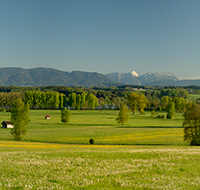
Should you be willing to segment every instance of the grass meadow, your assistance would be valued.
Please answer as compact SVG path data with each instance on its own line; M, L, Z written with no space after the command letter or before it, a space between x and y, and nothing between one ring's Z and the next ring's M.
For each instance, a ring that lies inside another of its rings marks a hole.
M190 101L196 101L194 100L200 99L200 94L188 94L187 100L188 99Z
M200 180L199 173L200 169L199 160L200 152L198 147L180 146L154 146L100 145L75 145L46 143L24 142L0 141L0 164L1 168L0 173L0 189L95 189L154 189L166 190L183 189L197 190L200 186Z
M183 141L182 115L181 113L177 113L172 120L159 118L150 118L150 112L147 112L146 115L140 115L137 113L133 116L130 112L130 117L129 122L124 125L118 124L115 120L119 111L114 111L106 110L102 111L96 110L93 111L89 110L72 111L70 122L66 124L61 123L60 118L60 110L30 110L30 117L31 121L28 127L28 132L24 139L25 141L40 142L75 144L89 144L89 139L94 138L95 144L126 145L186 145ZM10 129L1 129L0 138L2 140L12 140L13 138L10 134ZM6 112L0 112L1 121L10 119L10 113ZM51 116L51 120L44 120L45 113Z
M200 167L199 160L200 154L199 147L193 147L189 146L183 141L182 114L177 112L174 119L170 120L158 118L150 118L150 111L143 115L135 114L134 116L130 113L130 121L123 126L115 121L118 111L113 111L105 110L101 111L97 110L72 111L70 123L64 124L60 122L60 110L30 110L30 116L31 121L29 125L27 134L22 142L15 142L10 134L10 129L5 129L1 128L0 139L0 189L102 189L159 189L163 190L172 189L200 189ZM6 112L0 112L0 116L1 120L10 120L10 113ZM95 140L95 144L90 146L89 142L90 137ZM51 120L45 120L44 117L47 114L51 116Z

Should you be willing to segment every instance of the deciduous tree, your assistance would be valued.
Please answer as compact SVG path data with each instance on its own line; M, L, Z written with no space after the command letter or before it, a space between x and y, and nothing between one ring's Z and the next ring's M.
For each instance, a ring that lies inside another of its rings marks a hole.
M71 111L66 108L63 108L61 111L61 122L65 123L65 125L68 121L69 122L71 114Z
M134 115L135 111L139 110L138 109L138 104L139 96L141 96L135 93L131 93L129 97L128 98L128 104L130 107Z
M168 104L167 109L167 117L168 119L172 119L175 113L175 103L172 101Z
M71 93L69 96L69 106L73 108L76 107L76 93Z
M19 141L23 139L23 137L27 132L27 127L30 121L29 116L29 107L27 103L25 106L21 99L17 99L13 104L11 110L11 120L14 127L11 131L11 134L14 135L15 139Z
M128 123L129 117L129 107L128 109L127 105L123 104L124 105L121 105L120 111L117 118L116 117L116 121L119 123L122 123L123 126L127 121Z
M200 145L200 105L196 104L194 104L190 107L189 105L186 111L183 116L184 116L183 127L184 125L184 141L188 142L192 145Z
M140 95L135 93L131 93L129 97L128 98L128 104L133 112L133 113L139 109L140 111L141 114L143 112L145 107L147 107L147 104L148 102L145 96L144 95Z
M86 97L87 102L88 100L88 105L90 109L94 109L94 108L97 104L98 100L97 100L96 96L91 93Z
M140 111L140 115L143 111L144 113L144 108L148 107L147 106L148 101L147 100L145 96L144 95L140 95L138 101L138 107Z

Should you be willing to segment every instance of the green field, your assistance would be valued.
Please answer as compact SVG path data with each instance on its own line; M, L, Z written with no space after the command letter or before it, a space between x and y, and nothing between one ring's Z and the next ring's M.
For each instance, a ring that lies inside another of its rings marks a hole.
M188 94L187 100L188 99L190 101L196 101L194 100L200 99L200 94Z
M95 144L130 145L186 145L183 141L182 114L178 112L173 119L169 120L170 119L150 118L150 112L147 112L146 115L140 115L137 113L133 116L130 112L130 118L128 123L123 126L115 121L118 111L102 111L96 110L92 111L88 110L84 111L72 111L71 119L69 123L65 124L61 123L60 118L60 110L30 110L30 117L31 121L28 128L28 133L25 137L25 141L45 142L75 144L89 144L89 139L92 138L95 140ZM10 134L10 129L1 129L0 139L5 140L12 140L13 138ZM0 117L2 121L11 119L9 113L2 111ZM51 120L45 120L44 117L45 113L51 116Z
M115 119L119 111L111 111L107 110L101 111L98 110L72 111L71 120L67 125L60 122L60 110L30 110L30 116L31 121L28 127L28 133L22 142L13 141L13 137L10 134L10 129L5 129L1 128L0 139L0 160L1 174L0 189L102 189L161 189L190 189L195 190L200 188L200 178L199 174L200 168L199 161L200 151L199 147L193 147L189 146L183 141L182 114L177 112L174 119L170 120L150 117L150 111L143 115L136 114L133 116L130 112L130 118L128 123L123 126L116 123ZM6 112L0 112L0 116L1 120L10 120L10 113ZM95 139L95 145L89 145L89 138ZM47 114L51 116L51 120L45 120L44 117ZM160 114L167 114L163 112Z

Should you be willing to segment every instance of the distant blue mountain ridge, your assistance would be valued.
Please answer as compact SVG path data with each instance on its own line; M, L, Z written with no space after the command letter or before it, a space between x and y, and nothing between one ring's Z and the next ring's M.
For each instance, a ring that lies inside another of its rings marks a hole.
M139 75L134 71L130 73L122 73L118 72L106 74L104 75L100 73L94 72L73 71L71 72L61 71L56 69L39 67L40 68L25 69L16 67L5 67L0 69L0 86L31 86L35 87L44 86L80 86L89 87L93 86L102 87L106 87L117 86L125 84L132 85L160 86L167 86L171 85L180 86L184 86L193 85L200 86L200 80L179 80L174 74L170 73L149 72L142 75Z

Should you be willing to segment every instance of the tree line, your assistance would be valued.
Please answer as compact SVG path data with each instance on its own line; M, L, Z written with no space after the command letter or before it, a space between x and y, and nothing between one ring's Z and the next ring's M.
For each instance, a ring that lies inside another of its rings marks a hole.
M27 102L32 109L36 108L43 109L54 109L66 107L70 107L74 109L92 109L96 108L101 109L120 109L121 105L125 104L130 106L133 112L139 110L141 114L145 109L151 110L153 109L161 111L163 110L166 111L168 104L172 101L175 105L175 110L178 112L184 111L187 101L187 99L181 96L183 93L179 89L179 97L174 95L169 90L164 92L162 98L158 92L154 92L153 95L146 92L141 91L125 93L122 97L115 96L111 96L110 92L105 95L105 96L99 92L95 94L91 92L90 93L80 92L77 93L73 92L66 96L65 94L53 91L51 92L47 91L47 92L36 91L14 92L0 92L0 107L5 107L10 108L12 104L16 99L21 98L26 105Z
M65 106L66 104L66 97L64 94L56 92L49 92L31 91L28 91L24 92L0 92L0 106L3 108L11 108L11 107L15 101L15 100L20 99L26 104L27 104L27 102L30 107L31 108L61 108Z

